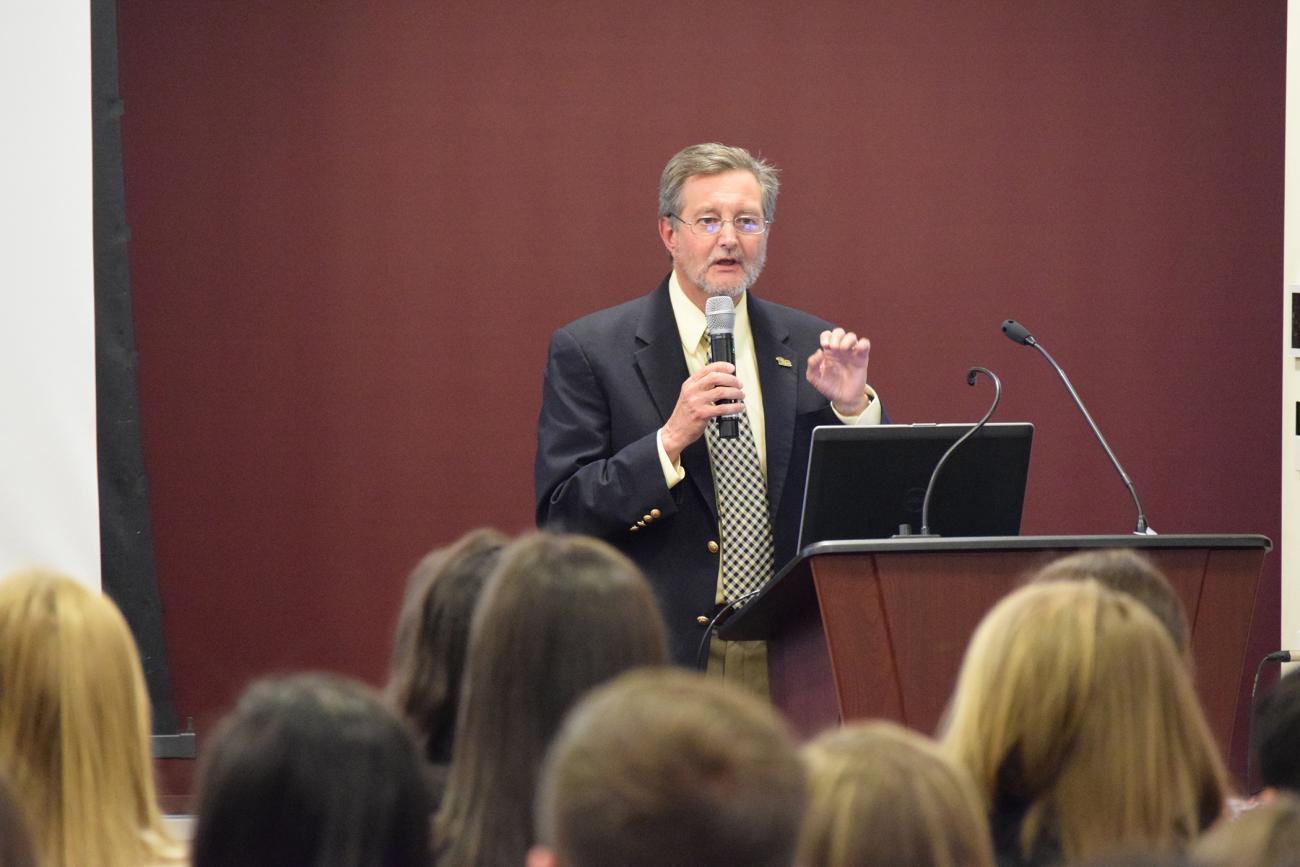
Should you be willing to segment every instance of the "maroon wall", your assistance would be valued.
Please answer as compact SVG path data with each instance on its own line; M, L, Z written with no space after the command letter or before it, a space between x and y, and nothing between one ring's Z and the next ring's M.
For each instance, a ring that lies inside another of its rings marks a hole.
M1045 362L997 333L1004 317L1024 320L1067 368L1142 492L1154 527L1163 532L1244 531L1279 536L1280 370L1285 2L828 3L797 10L743 3L325 3L222 4L119 0L125 152L145 443L177 709L205 729L252 675L312 665L380 680L404 573L424 551L482 523L517 531L531 524L531 465L546 339L558 324L650 289L668 267L654 230L657 172L681 145L712 138L753 147L783 167L785 183L760 294L818 312L873 337L872 378L898 421L977 418L989 393L963 384L968 365L991 365L1007 383L1001 418L1037 423L1025 532L1127 532L1131 503ZM1257 650L1271 649L1278 629L1277 557L1272 557L1256 615Z

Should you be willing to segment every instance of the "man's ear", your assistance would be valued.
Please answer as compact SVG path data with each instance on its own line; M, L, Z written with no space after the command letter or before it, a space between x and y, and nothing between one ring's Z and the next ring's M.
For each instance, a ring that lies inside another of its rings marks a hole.
M658 228L660 236L671 257L675 255L675 248L677 240L677 236L672 218L665 216L660 216Z
M527 867L559 867L559 863L554 851L547 847L539 844L532 847L527 854Z

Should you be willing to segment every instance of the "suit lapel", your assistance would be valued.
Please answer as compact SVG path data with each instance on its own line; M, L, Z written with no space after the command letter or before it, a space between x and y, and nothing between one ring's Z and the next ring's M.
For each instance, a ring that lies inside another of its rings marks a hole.
M797 390L803 359L793 357L787 328L774 317L771 308L751 293L748 300L749 314L764 410L769 512L774 515L785 484L792 450ZM776 360L779 355L793 362L791 367L781 366Z
M675 407L683 383L689 374L682 348L680 336L672 309L666 279L645 300L645 309L636 333L637 347L634 351L634 362L659 413L661 424L667 421ZM698 489L715 518L717 513L713 480L705 439L701 438L682 451L681 462L688 478Z

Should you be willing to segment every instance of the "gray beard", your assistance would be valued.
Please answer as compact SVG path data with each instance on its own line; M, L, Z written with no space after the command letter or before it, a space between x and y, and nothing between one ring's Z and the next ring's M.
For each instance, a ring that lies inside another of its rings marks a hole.
M707 278L708 266L704 268L702 272L696 275L695 283L709 296L725 296L737 299L756 283L765 265L766 252L764 248L755 259L747 259L743 262L741 279L733 285L728 286L715 284Z

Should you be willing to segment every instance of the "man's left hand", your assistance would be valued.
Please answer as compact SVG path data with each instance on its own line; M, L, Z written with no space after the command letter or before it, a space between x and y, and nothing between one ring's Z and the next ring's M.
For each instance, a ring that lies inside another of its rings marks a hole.
M806 377L817 390L831 401L837 411L844 416L857 416L871 403L866 388L870 341L837 327L832 331L822 331L820 338L821 348L808 358Z

